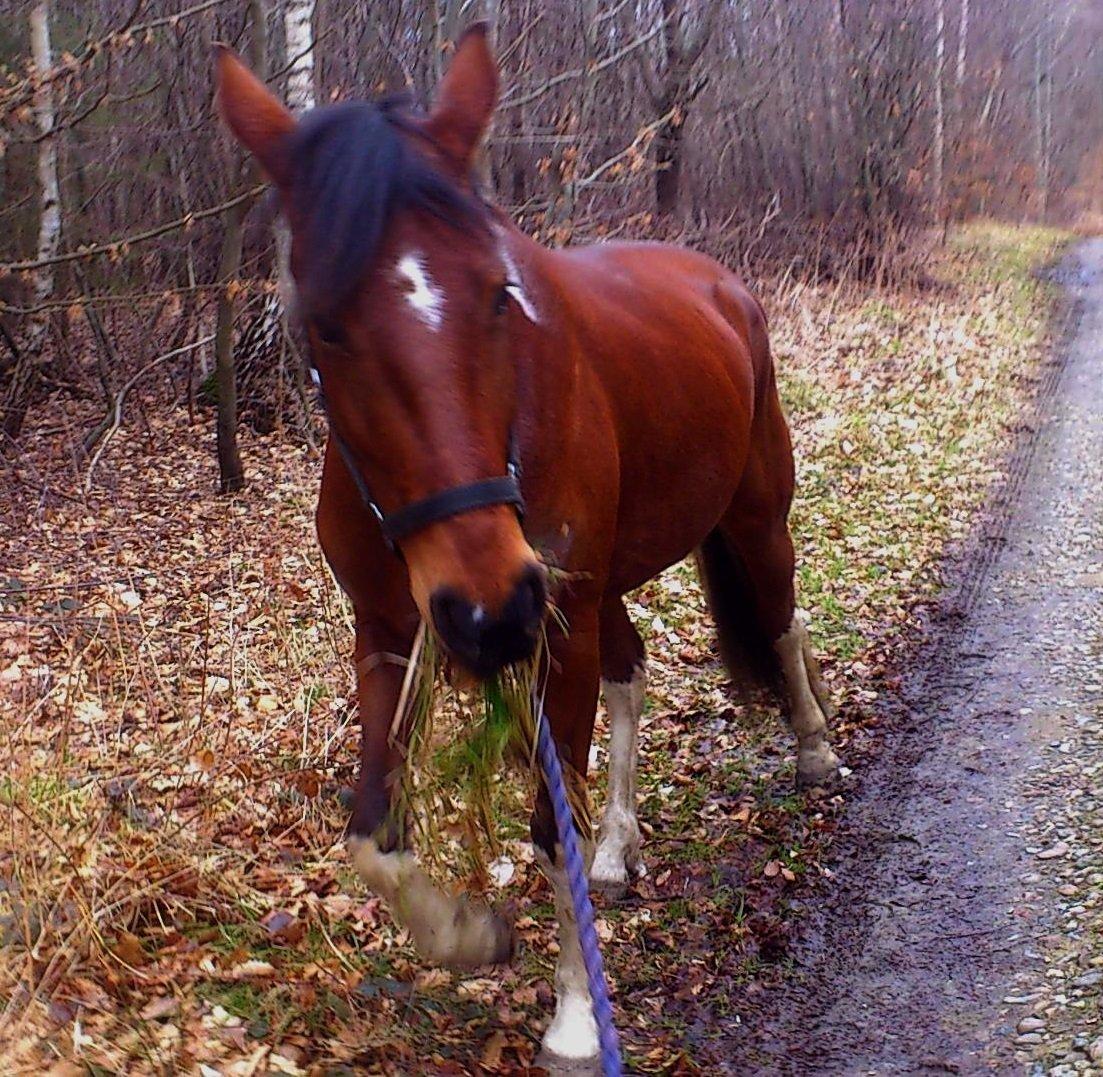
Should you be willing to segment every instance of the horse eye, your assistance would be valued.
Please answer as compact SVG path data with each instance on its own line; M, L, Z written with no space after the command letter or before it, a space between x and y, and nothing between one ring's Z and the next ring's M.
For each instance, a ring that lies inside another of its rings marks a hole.
M508 308L510 283L508 282L500 287L495 295L494 308L494 314L499 317L506 313Z
M315 318L314 327L317 334L322 343L330 347L341 348L345 347L346 339L343 328L339 322L326 318Z

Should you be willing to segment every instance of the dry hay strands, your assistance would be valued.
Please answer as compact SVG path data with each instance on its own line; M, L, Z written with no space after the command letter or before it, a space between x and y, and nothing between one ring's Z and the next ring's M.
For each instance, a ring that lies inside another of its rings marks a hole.
M405 847L414 849L433 872L444 877L461 874L469 886L484 889L490 884L489 864L503 854L503 836L512 820L526 818L539 777L536 749L537 722L540 718L547 667L546 638L542 637L534 655L525 662L515 664L467 693L450 687L444 675L445 656L434 634L423 621L415 638L391 729L391 741L404 759L389 822ZM571 806L582 835L591 835L592 821L584 778L565 762ZM509 782L511 772L529 780Z

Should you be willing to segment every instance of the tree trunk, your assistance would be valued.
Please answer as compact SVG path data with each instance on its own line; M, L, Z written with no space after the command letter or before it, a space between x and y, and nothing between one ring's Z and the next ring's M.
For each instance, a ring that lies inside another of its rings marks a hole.
M217 399L217 416L216 427L220 493L232 493L244 486L244 469L237 443L237 394L233 347L233 334L236 282L241 262L244 217L247 210L246 202L227 210L218 276L220 286L216 317L215 368Z
M315 8L315 0L286 0L284 15L286 61L290 66L287 78L287 104L292 112L299 113L315 107L314 58L312 21Z
M655 132L655 191L656 211L662 217L676 212L680 196L685 121L691 104L704 85L703 79L695 87L693 83L694 68L708 40L720 5L718 0L707 0L700 4L690 4L683 0L662 0L661 6L664 28L662 35L662 72L658 79L649 78L649 89L660 116L671 115Z
M291 113L301 113L315 107L314 58L312 21L316 0L286 0L284 19L286 62L290 66L287 81L286 101ZM283 215L277 217L274 225L280 305L272 308L272 315L281 321L280 329L264 333L261 340L282 340L287 313L291 309L295 290L290 268L290 234Z
M233 333L237 278L241 264L244 220L250 205L248 200L229 207L225 216L225 228L218 270L219 293L216 314L215 373L217 396L217 413L216 428L219 469L219 488L222 493L230 493L243 488L245 479L244 470L237 442L237 394L233 344ZM253 70L259 74L263 73L265 54L265 24L262 0L249 0L248 9L252 31L251 56ZM256 177L255 167L250 164L246 171L246 182L252 184Z
M61 233L61 208L57 161L56 109L52 82L44 78L34 94L34 113L40 136L38 147L37 169L40 192L40 216L36 260L43 263L58 253ZM49 323L48 313L39 311L30 316L27 340L15 366L4 399L3 432L14 441L21 431L30 401L39 384ZM36 75L44 76L53 65L50 35L50 10L48 0L42 0L31 9L29 18L32 53ZM53 266L41 266L33 273L33 307L42 306L53 294L55 274Z
M966 74L966 64L970 11L970 0L961 0L960 16L956 60L955 87L959 111L963 109L962 93Z
M1049 148L1048 143L1049 117L1047 85L1050 75L1044 55L1044 41L1045 27L1040 25L1036 31L1034 54L1034 104L1036 175L1036 186L1038 191L1040 215L1043 219L1048 211L1049 189Z
M658 170L655 177L656 209L659 216L669 216L677 211L680 191L682 160L682 146L683 124L680 116L676 115L666 124L661 127L656 137L656 165Z
M943 90L945 59L945 21L944 0L936 0L936 21L934 85L935 116L933 154L935 213L937 219L942 219L944 198L945 126L945 114Z

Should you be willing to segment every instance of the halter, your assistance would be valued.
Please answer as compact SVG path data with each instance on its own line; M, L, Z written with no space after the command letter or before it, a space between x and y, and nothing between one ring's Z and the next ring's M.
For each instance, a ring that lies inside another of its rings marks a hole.
M510 431L506 474L449 487L406 505L392 513L385 515L374 498L347 443L338 432L330 417L320 372L311 357L310 368L320 405L329 422L329 433L335 444L364 504L378 522L384 539L389 549L402 558L399 542L434 523L483 508L501 504L514 505L519 519L524 517L525 504L520 485L521 471L515 433Z

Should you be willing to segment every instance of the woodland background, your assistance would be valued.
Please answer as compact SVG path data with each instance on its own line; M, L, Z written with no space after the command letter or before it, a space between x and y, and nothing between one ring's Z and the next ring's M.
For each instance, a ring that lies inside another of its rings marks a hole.
M0 424L10 454L31 411L64 400L97 405L74 433L78 453L91 454L118 428L135 386L155 374L162 405L218 406L220 487L234 490L245 480L235 436L239 414L257 429L315 439L299 361L275 292L277 242L271 206L257 197L258 179L217 123L212 100L211 42L226 41L245 53L294 108L399 90L426 102L461 28L477 16L492 20L503 72L502 103L490 140L484 184L538 239L559 244L610 236L673 237L716 254L751 277L782 274L813 281L849 278L880 284L921 276L932 227L975 214L1056 222L1080 221L1098 211L1103 170L1103 56L1098 47L1103 11L1089 0L995 0L980 6L967 0L570 0L372 0L43 0L35 4L0 0Z
M521 950L513 966L463 979L425 966L350 870L342 841L358 746L349 609L320 555L312 526L323 428L279 304L280 229L255 175L214 115L211 42L235 45L292 106L399 90L425 102L462 27L477 16L494 19L504 96L490 139L483 181L529 231L551 245L618 236L674 239L715 254L743 273L764 302L799 474L792 522L801 596L839 713L832 734L850 773L835 791L794 795L792 745L773 708L732 697L691 562L677 565L630 596L629 611L649 645L649 700L641 727L640 812L649 870L626 905L598 907L625 1050L638 1073L716 1073L760 1014L761 990L784 982L807 896L828 876L836 825L884 738L882 703L897 694L953 558L977 526L1047 377L1060 290L1046 270L1073 233L1100 225L1103 7L1085 0L621 0L617 2L326 0L0 0L0 1001L0 1071L68 1077L90 1073L529 1073L551 1005L552 905L527 841L528 782L501 781L500 823L514 875L493 895L518 904ZM600 803L606 723L599 711L593 789Z

